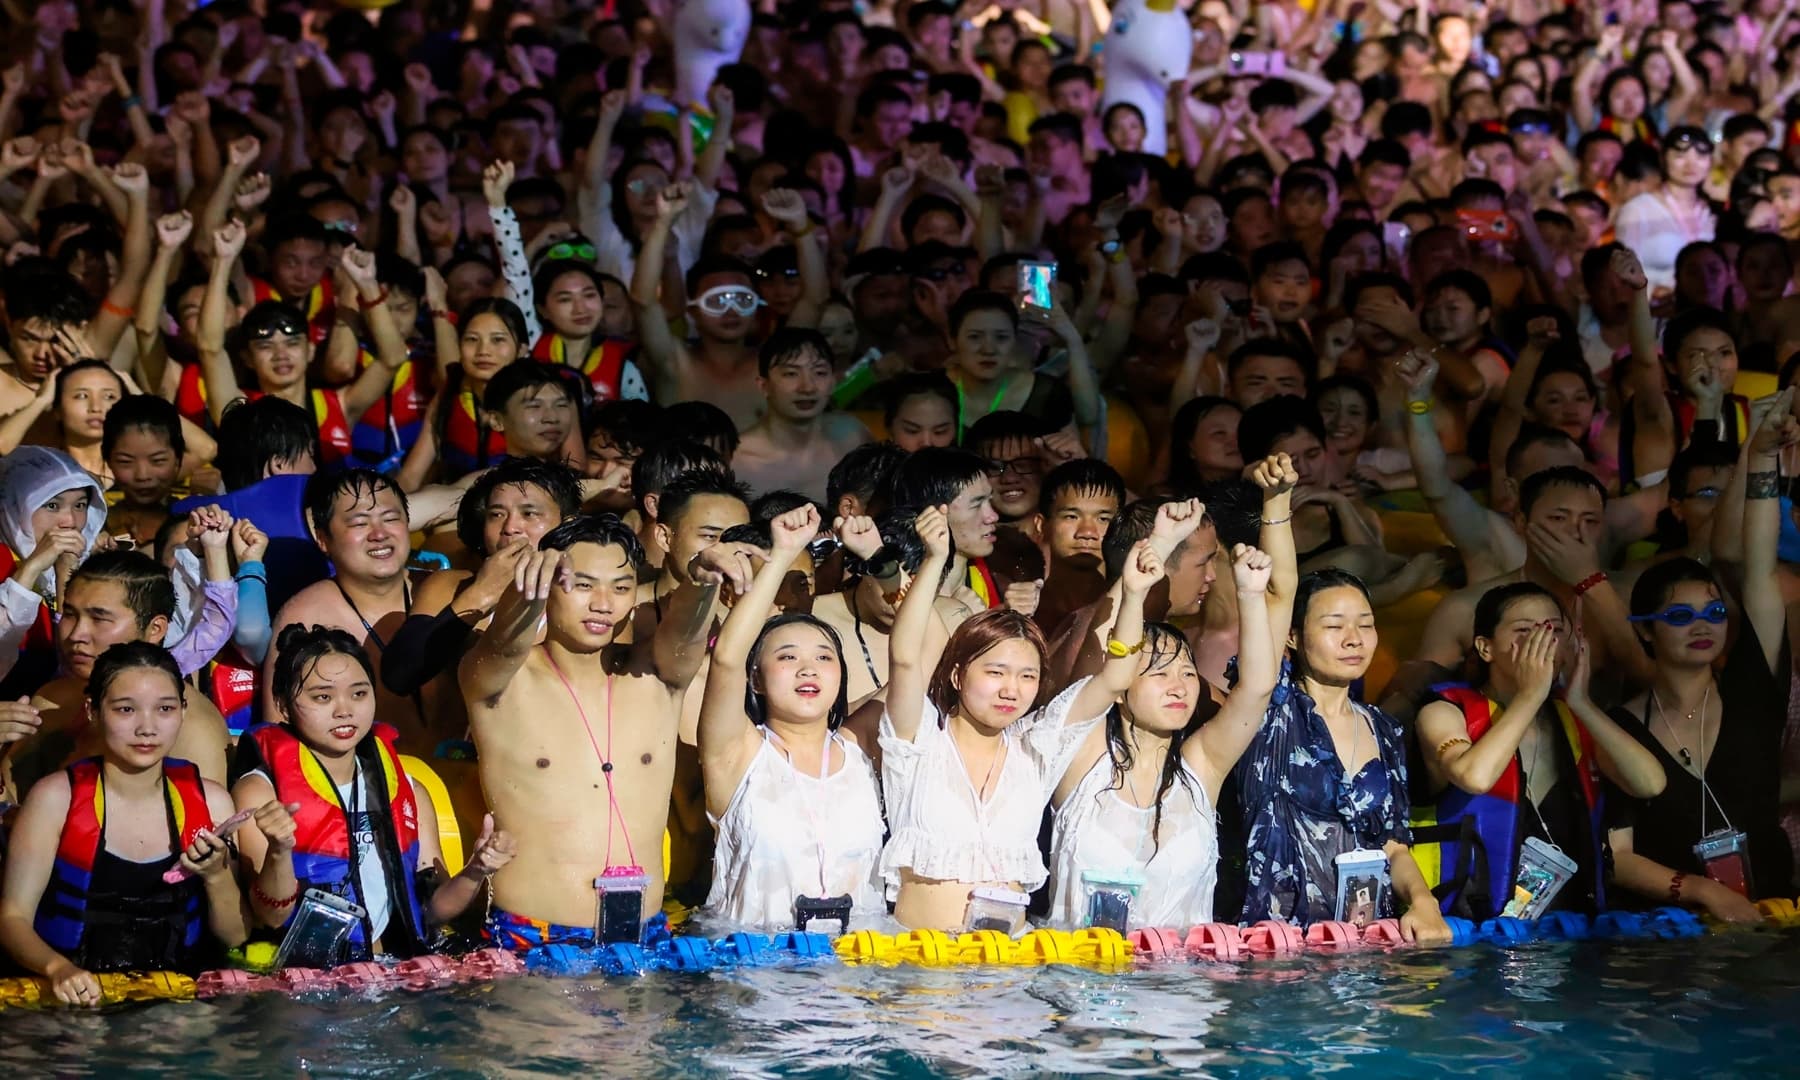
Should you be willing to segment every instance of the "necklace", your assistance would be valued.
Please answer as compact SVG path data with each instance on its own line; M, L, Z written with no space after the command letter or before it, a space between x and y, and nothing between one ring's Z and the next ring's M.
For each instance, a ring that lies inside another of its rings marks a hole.
M1663 713L1661 702L1657 698L1653 690L1649 696L1657 718L1662 720L1670 735L1676 741L1679 756L1684 766L1692 771L1696 769L1695 757L1679 734ZM1685 713L1685 721L1692 723L1698 713L1701 717L1700 721L1701 727L1699 747L1704 752L1704 739L1705 711L1709 704L1712 685L1710 680L1706 687L1699 707ZM1697 772L1704 775L1704 762L1700 762Z

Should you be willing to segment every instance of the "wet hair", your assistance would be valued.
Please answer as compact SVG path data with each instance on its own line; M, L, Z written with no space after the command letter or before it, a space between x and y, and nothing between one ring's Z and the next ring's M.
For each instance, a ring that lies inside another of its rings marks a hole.
M169 572L152 557L140 551L117 549L95 552L74 571L67 583L68 591L81 582L113 581L123 588L127 607L133 612L140 632L158 615L169 620L174 616L177 601Z
M495 491L504 486L520 487L535 486L549 496L557 506L564 521L580 512L581 498L579 479L569 467L559 462L549 462L527 457L512 457L482 474L463 495L458 504L455 529L459 540L469 551L485 556L493 554L485 548L484 527L489 501Z
M959 333L964 322L975 313L983 311L994 311L1005 315L1012 326L1016 328L1018 321L1018 313L1012 301L1003 294L989 290L972 288L968 290L952 305L948 320L950 332L953 338Z
M1089 458L1079 458L1054 467L1044 476L1040 485L1039 511L1047 517L1053 512L1058 496L1065 492L1093 492L1112 498L1119 508L1125 504L1127 491L1124 480L1116 469L1104 462Z
M1048 649L1043 633L1029 616L1009 609L1001 608L979 612L961 623L950 636L929 681L927 692L928 701L939 711L939 728L946 727L949 716L960 706L960 692L955 684L974 662L1000 644L1012 640L1024 640L1036 650L1041 665L1036 697L1028 709L1039 709L1048 703L1055 693L1052 683L1043 670Z
M663 420L666 430L682 432L683 437L709 446L718 445L717 453L727 459L734 454L739 442L739 433L735 424L724 410L706 401L689 400L674 403L666 407L663 413Z
M1242 458L1247 463L1267 458L1278 441L1303 432L1313 434L1323 446L1326 441L1326 429L1318 409L1303 398L1292 395L1278 395L1258 403L1245 410L1240 422L1238 439Z
M952 447L926 447L910 455L896 470L893 486L893 498L896 505L916 508L949 504L957 498L965 488L987 475L989 468L987 460L968 450Z
M1528 517L1535 503L1551 489L1560 487L1593 490L1603 504L1607 501L1606 487L1588 471L1578 466L1552 466L1525 478L1520 485L1519 512Z
M521 356L530 344L526 320L520 308L512 301L504 298L482 297L470 302L459 315L456 325L459 329L459 333L468 329L473 319L484 314L492 315L500 319L517 344Z
M185 705L186 699L186 687L177 664L166 648L142 640L113 644L95 661L85 689L85 697L91 708L98 711L112 683L127 671L146 668L157 670L168 676L174 685L177 695Z
M773 539L771 527L767 521L760 521L753 518L751 521L729 527L719 534L718 543L748 543L767 551L773 548Z
M1519 477L1523 456L1532 447L1541 445L1573 448L1579 450L1579 446L1563 430L1532 421L1521 423L1518 433L1513 442L1506 450L1506 472L1515 479Z
M1109 525L1102 542L1102 554L1108 581L1117 581L1121 576L1126 559L1134 546L1151 535L1158 512L1163 505L1177 500L1165 497L1152 496L1139 499L1124 506ZM1210 513L1202 517L1202 528L1213 525ZM1168 562L1172 569L1178 560L1177 556L1171 556Z
M742 260L728 255L713 255L700 258L686 273L684 281L688 295L697 296L703 291L699 287L700 283L709 276L722 275L740 276L745 279L743 287L750 288L755 280L754 267Z
M692 470L708 470L727 475L729 469L724 459L707 445L684 438L674 438L649 448L632 465L632 492L641 509L649 516L643 500L648 496L660 496L665 487L676 477Z
M1630 615L1638 617L1656 614L1667 604L1675 588L1679 585L1690 582L1701 583L1724 595L1716 577L1706 565L1693 558L1677 557L1653 564L1645 569L1634 584L1630 596ZM1648 636L1641 633L1639 638L1644 639ZM1645 640L1646 651L1650 643Z
M773 368L810 350L828 364L832 363L833 354L830 345L820 332L813 328L788 326L775 331L758 349L758 375L766 378Z
M1206 520L1214 526L1221 549L1228 555L1233 545L1242 544L1254 546L1259 542L1263 497L1261 490L1251 481L1238 476L1203 485L1196 493L1205 507Z
M1497 586L1486 591L1478 600L1474 610L1472 636L1492 640L1506 611L1517 601L1530 598L1549 599L1566 618L1561 605L1552 593L1538 584L1526 580ZM1471 646L1467 663L1468 683L1478 687L1487 679L1489 666Z
M265 479L272 465L317 462L320 456L318 431L311 412L281 398L266 396L253 401L237 402L227 407L218 425L218 453L215 461L228 491L240 490Z
M392 478L370 468L351 468L337 471L313 474L306 483L303 500L308 519L316 535L322 539L329 535L330 525L335 516L338 496L346 495L351 497L353 505L367 496L373 503L382 491L392 492L397 499L403 515L407 513L408 503L406 495Z
M565 520L544 535L537 544L540 551L567 551L577 544L589 543L601 546L620 546L625 555L627 564L635 570L643 565L645 557L644 551L634 531L612 513L578 514Z
M481 405L485 411L501 414L516 395L528 391L535 392L546 386L556 386L574 404L580 404L569 382L562 373L566 369L561 365L533 362L515 363L500 368L489 380L484 390Z
M777 489L758 496L749 505L751 521L765 525L782 515L809 505L817 506L813 500L800 492L784 489Z
M894 476L907 457L907 453L888 441L861 445L845 454L831 469L827 481L827 510L834 516L843 495L855 495L860 502L866 516L878 516L890 500Z
M910 372L896 377L886 385L884 415L886 425L891 428L900 409L909 398L920 396L936 396L946 401L954 413L957 409L958 399L956 385L940 372Z
M772 617L766 621L750 647L745 667L746 680L744 706L747 717L757 726L765 726L768 720L766 699L757 686L765 644L770 635L790 625L807 625L821 632L837 656L840 677L838 693L828 712L827 727L834 732L848 719L848 671L841 639L835 629L820 619L808 613L789 612Z
M1477 309L1488 309L1491 315L1494 306L1490 287L1480 275L1469 269L1457 268L1442 272L1426 285L1424 296L1429 299L1447 290L1453 289L1462 292L1469 297Z
M347 656L354 659L372 685L378 686L372 664L365 650L352 635L342 629L317 624L310 626L294 623L282 627L275 641L276 658L271 674L272 698L285 718L291 721L297 710L298 699L304 682L320 660L329 655Z
M76 374L87 371L103 371L111 375L120 393L120 401L131 395L122 377L111 366L106 360L84 357L56 370L54 374L54 397L60 403L66 379Z
M1184 726L1170 735L1166 761L1158 782L1154 804L1151 834L1154 854L1159 849L1161 821L1165 797L1178 783L1190 792L1194 791L1183 756L1183 745L1217 709L1207 708L1211 703L1202 679L1194 713ZM1154 672L1184 662L1198 666L1190 644L1179 628L1164 622L1148 622L1144 624L1143 649L1145 664L1142 673ZM1134 760L1122 702L1117 702L1107 711L1105 725L1107 753L1112 767L1112 781L1104 791L1096 793L1096 799L1106 798L1106 793L1121 790Z
M177 458L185 456L186 448L179 413L173 404L154 394L128 394L120 399L108 412L104 420L101 448L103 457L109 457L118 442L127 432L140 430L160 434Z
M1353 588L1373 607L1372 597L1367 586L1360 577L1340 568L1328 567L1303 574L1297 583L1290 627L1299 645L1294 649L1293 662L1297 673L1304 668L1304 645L1303 638L1305 619L1311 603L1318 594L1335 588Z
M94 314L94 303L78 283L64 270L47 261L18 264L0 274L9 319L14 328L34 319L56 326L74 326L88 321Z
M1052 434L1056 429L1049 422L1039 417L1018 410L994 410L969 426L962 439L963 448L982 454L982 448L1009 441L1030 441Z
M672 526L682 515L692 500L701 496L716 496L734 498L743 503L748 511L749 495L747 487L728 474L708 469L693 469L668 480L660 492L657 521Z
M1730 469L1735 467L1738 455L1728 444L1717 442L1696 442L1678 452L1671 461L1668 472L1669 495L1671 499L1686 498L1692 494L1689 485L1693 472L1701 468Z
M1694 307L1683 311L1671 318L1665 325L1661 340L1662 356L1665 364L1673 364L1677 361L1680 349L1689 337L1703 330L1715 330L1726 335L1735 344L1736 340L1729 322L1724 314L1711 307Z
M622 398L596 402L583 412L582 425L584 441L604 430L614 446L627 453L639 454L662 441L664 436L663 409L648 400Z
M1231 399L1215 396L1201 396L1190 400L1177 410L1170 424L1170 459L1168 483L1173 490L1183 495L1190 494L1203 483L1188 448L1203 419L1222 408L1228 408L1241 414L1242 410Z

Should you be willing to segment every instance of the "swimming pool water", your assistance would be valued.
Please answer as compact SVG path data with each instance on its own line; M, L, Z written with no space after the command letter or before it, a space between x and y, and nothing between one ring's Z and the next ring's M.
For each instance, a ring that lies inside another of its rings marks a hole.
M1178 965L1111 976L1075 969L925 969L833 966L799 970L744 969L698 976L656 974L633 979L570 980L528 977L429 992L289 998L271 995L124 1007L102 1013L0 1011L0 1075L356 1076L800 1076L885 1077L1073 1074L1273 1076L1353 1073L1382 1078L1490 1073L1522 1078L1579 1075L1763 1076L1800 1074L1800 934L1759 930L1676 942L1565 943L1325 956L1231 967Z

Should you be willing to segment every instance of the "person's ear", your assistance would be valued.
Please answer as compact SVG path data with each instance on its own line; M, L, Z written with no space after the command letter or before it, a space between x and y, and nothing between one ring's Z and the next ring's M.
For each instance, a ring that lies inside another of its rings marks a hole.
M642 496L642 500L645 512L650 520L654 521L658 518L659 495L646 493Z
M505 422L503 413L484 408L480 410L484 421L491 430L498 433L505 434Z
M1473 647L1478 657L1485 663L1492 663L1495 653L1494 644L1491 639L1484 637L1476 637L1473 641Z
M154 645L162 645L169 627L169 618L159 614L154 616L144 624L142 635L142 640Z
M672 551L673 530L666 524L659 522L654 526L653 531L658 542L663 548L665 552Z
M856 494L846 493L841 495L836 505L836 516L847 518L861 516L865 513L861 500Z
M1300 647L1299 634L1294 630L1290 630L1287 639L1287 649L1294 652L1298 651Z

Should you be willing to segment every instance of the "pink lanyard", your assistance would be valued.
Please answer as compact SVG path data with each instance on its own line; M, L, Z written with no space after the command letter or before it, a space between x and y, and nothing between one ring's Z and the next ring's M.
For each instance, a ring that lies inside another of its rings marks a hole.
M567 691L583 724L595 753L601 764L608 795L611 818L608 823L608 833L605 854L605 869L612 869L611 855L612 823L624 819L614 791L612 754L614 676L608 673L606 683L606 697L608 741L606 751L602 753L580 699L551 653L546 642L542 647L549 665ZM638 865L632 845L628 827L622 825L629 860L632 866Z

